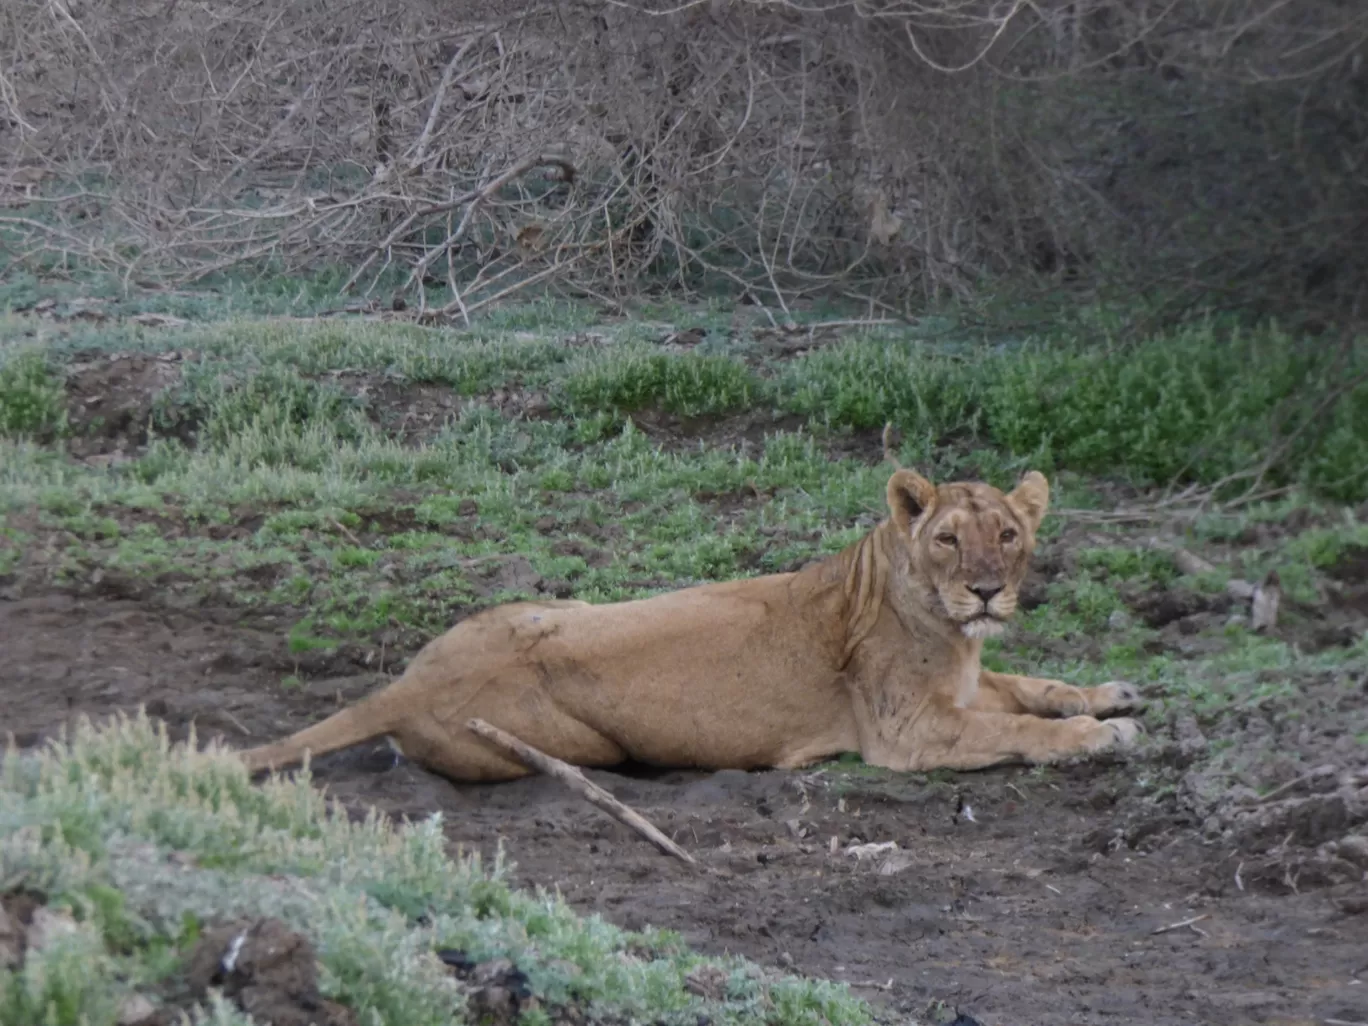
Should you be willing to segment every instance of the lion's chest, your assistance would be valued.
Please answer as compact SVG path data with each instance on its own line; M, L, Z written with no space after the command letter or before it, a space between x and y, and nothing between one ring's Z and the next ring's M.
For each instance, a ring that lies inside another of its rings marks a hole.
M955 705L960 708L967 708L974 700L978 692L981 668L978 658L964 661L959 670L954 683L955 689Z

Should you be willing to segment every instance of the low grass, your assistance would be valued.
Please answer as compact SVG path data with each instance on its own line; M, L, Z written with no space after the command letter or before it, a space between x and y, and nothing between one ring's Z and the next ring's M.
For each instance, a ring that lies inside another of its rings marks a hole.
M522 1016L524 1026L553 1022L558 1010L573 1008L592 1022L858 1025L873 1022L872 1011L842 985L772 974L740 959L708 959L691 953L673 933L621 931L596 916L580 918L555 895L509 888L502 861L485 867L476 856L449 855L439 817L397 826L375 817L355 823L310 785L307 774L254 786L236 759L213 746L169 745L165 733L140 716L80 727L71 737L36 755L7 754L0 772L0 876L4 892L38 894L49 909L70 917L71 929L40 951L30 949L21 968L0 968L0 1024L10 1026L114 1026L129 996L174 994L196 940L215 920L274 917L307 936L317 948L322 995L352 1008L359 1022L397 1026L440 1026L469 1021L468 991L435 955L440 949L458 949L475 963L507 958L521 971L540 1007ZM213 999L194 1009L193 1021L218 1026L249 1026L251 1019L225 1001ZM686 988L686 978L702 968L726 982L717 1000L699 997Z

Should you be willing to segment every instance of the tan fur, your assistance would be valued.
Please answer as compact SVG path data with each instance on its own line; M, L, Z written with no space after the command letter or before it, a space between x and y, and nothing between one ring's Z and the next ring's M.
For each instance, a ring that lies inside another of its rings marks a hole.
M583 766L607 766L629 759L663 766L708 768L797 768L847 751L859 752L869 764L900 770L973 769L1012 761L1043 763L1129 744L1141 731L1135 720L1097 718L1138 705L1137 692L1122 682L1084 690L1056 681L993 673L980 668L981 645L1013 615L1050 489L1043 475L1031 471L1009 495L983 483L933 484L911 470L897 469L886 484L890 516L858 542L800 571L694 587L639 600L600 605L574 601L521 602L494 608L466 620L425 646L400 679L374 695L278 743L241 753L251 770L276 768L386 734L406 756L454 780L487 781L517 778L529 771L463 726L477 716L562 760Z

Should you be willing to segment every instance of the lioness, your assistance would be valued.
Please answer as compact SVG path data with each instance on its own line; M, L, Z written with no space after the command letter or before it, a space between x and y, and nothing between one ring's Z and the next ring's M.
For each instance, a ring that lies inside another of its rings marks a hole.
M477 716L551 755L580 766L604 767L630 759L660 766L714 769L797 768L847 751L859 752L867 763L896 770L975 769L1011 761L1041 763L1130 744L1142 731L1135 719L1099 719L1140 705L1136 689L1119 681L1091 688L983 670L979 660L984 639L999 633L1013 612L1050 491L1045 476L1032 470L1009 494L981 482L935 485L909 469L897 469L887 482L888 516L860 541L800 571L702 585L639 600L600 605L570 600L518 602L476 614L424 646L400 679L355 705L276 743L240 755L253 771L276 768L386 734L406 756L455 781L492 781L518 778L530 771L464 726Z

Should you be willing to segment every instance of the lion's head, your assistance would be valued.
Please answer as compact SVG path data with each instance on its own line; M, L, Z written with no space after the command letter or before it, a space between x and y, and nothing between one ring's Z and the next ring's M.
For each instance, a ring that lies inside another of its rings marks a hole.
M983 483L955 483L937 486L913 471L899 468L887 482L887 496L893 530L908 554L912 581L930 609L956 625L967 638L985 638L999 634L1016 609L1020 585L1027 571L1037 531L1048 504L1049 486L1043 474L1030 470L1010 494Z

